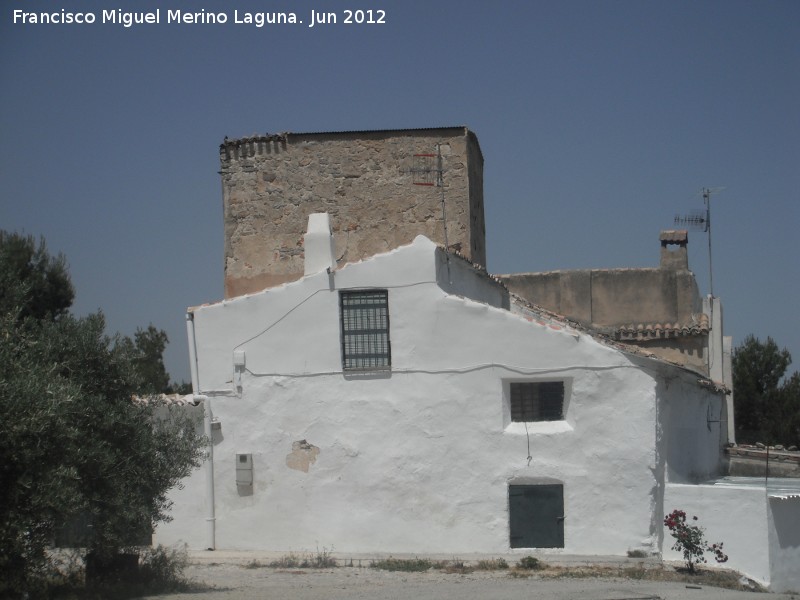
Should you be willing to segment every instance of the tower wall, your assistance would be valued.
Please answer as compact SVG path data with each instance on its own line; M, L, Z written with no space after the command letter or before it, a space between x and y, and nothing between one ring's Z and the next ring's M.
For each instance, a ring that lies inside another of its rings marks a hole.
M480 265L486 264L483 200L483 159L476 135L463 127L410 130L269 135L225 141L220 147L225 233L225 295L229 298L300 278L304 271L303 238L309 213L330 213L338 265L354 262L411 242L420 233L443 245L444 241L440 187L414 184L425 177L412 171L426 165L436 168L437 158L414 158L420 154L434 154L441 150L449 246Z

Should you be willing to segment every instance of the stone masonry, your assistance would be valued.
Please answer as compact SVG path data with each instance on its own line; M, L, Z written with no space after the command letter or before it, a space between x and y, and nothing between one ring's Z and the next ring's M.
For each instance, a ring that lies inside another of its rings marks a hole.
M303 236L310 213L328 212L331 216L337 262L339 267L409 243L420 233L441 244L445 243L440 188L436 184L436 168L441 154L449 246L477 264L486 265L484 210L483 205L483 158L476 136L465 127L326 133L285 133L224 141L220 148L225 234L225 298L230 298L301 278L304 272Z

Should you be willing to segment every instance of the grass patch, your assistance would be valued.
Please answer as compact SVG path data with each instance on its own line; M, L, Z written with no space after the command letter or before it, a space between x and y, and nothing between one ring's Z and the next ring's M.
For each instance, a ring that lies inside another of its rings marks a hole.
M258 561L252 561L244 566L244 568L258 568L263 566L286 569L321 568L332 568L338 566L336 560L332 555L333 548L329 549L323 547L321 551L319 548L315 554L298 555L294 553L290 553L280 558L265 565L258 563Z
M509 577L550 579L567 578L596 578L675 582L743 591L767 592L764 587L743 578L739 572L722 569L699 569L693 574L682 568L677 568L655 562L634 563L617 566L556 566L548 564L531 555L520 558L512 567L504 558L479 560L473 564L468 564L457 558L441 561L418 557L401 559L392 557L369 561L369 567L380 570L413 573L422 573L435 569L448 574L466 574L476 571L507 571ZM323 548L315 554L302 554L290 553L272 562L266 563L253 560L241 566L246 569L254 569L268 567L281 569L285 572L300 575L304 573L300 569L326 568L338 566L328 549ZM93 596L72 596L70 600L98 599L107 596L97 595ZM343 564L350 567L361 566L361 559L355 565L352 558ZM107 597L113 600L135 597L134 594ZM634 554L631 558L640 558Z
M765 588L753 582L742 583L742 575L734 571L718 569L699 569L694 573L690 573L685 569L677 569L659 564L650 566L641 564L624 567L594 567L590 566L572 567L566 567L546 566L536 572L536 576L549 579L566 578L617 578L635 580L676 582L704 586L708 586L740 591L767 592ZM512 577L529 577L533 575L533 571L523 571L516 567L509 572Z
M257 560L252 560L247 563L243 565L242 564L242 568L249 569L254 569L263 568L271 565L264 564Z
M301 564L305 560L301 556L294 553L290 553L283 556L276 560L269 562L266 566L277 568L283 568L287 569L294 568L299 568ZM258 568L255 566L250 567L245 565L246 568ZM252 561L253 563L257 563L257 561Z
M377 569L391 571L414 572L422 572L427 571L434 567L435 563L428 559L422 559L418 558L410 559L397 559L391 557L379 560L372 562L371 567Z
M475 570L482 571L488 571L507 570L509 566L506 560L502 558L498 559L493 559L486 560L479 560L475 566Z
M439 564L438 568L444 573L453 574L467 574L473 572L475 568L468 565L459 559L454 559L451 561L445 561Z
M649 557L647 552L643 550L638 549L636 550L628 550L626 555L630 558L645 558Z

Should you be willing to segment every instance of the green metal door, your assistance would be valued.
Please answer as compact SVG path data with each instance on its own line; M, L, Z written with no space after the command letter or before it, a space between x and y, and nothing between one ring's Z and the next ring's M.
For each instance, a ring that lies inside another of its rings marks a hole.
M564 517L563 484L549 484L545 485L509 485L509 494L510 548L553 548L564 547L564 531L563 527Z

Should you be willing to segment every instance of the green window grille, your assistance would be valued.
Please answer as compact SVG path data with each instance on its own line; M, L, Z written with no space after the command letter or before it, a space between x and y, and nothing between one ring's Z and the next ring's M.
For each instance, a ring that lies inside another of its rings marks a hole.
M564 388L563 380L554 382L510 382L510 398L511 418L512 422L558 421L563 420Z
M343 369L347 371L364 370L385 370L391 368L391 350L389 334L388 290L340 291L340 305L342 356Z

